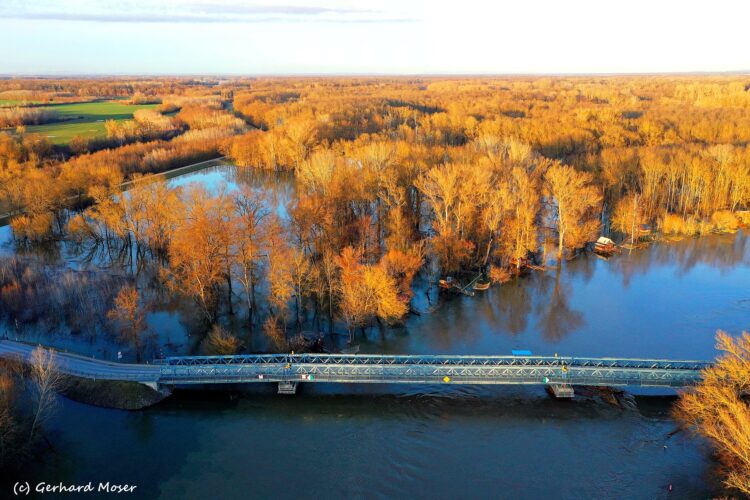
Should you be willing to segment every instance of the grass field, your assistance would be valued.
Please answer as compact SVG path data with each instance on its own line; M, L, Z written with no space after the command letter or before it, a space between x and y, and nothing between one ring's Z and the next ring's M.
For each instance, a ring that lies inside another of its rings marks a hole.
M80 136L89 139L101 137L105 137L106 133L104 123L107 119L120 120L131 119L135 110L155 107L155 104L137 105L122 104L115 102L93 102L87 103L52 105L47 108L55 111L63 121L40 125L30 126L26 128L27 133L36 133L46 136L53 144L62 145L68 144L73 137Z
M39 103L39 101L14 100L0 99L0 107L6 107L25 106Z

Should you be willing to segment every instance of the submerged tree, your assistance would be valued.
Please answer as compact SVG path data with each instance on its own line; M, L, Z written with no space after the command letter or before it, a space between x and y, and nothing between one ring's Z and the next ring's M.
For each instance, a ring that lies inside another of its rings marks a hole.
M267 219L268 211L265 205L265 197L260 192L244 188L239 194L234 197L235 215L233 219L231 240L233 247L231 258L232 277L238 281L244 289L246 304L248 312L248 322L251 332L254 324L256 305L256 289L261 276L261 264L267 242Z
M206 320L211 324L216 321L219 303L219 293L221 284L227 282L230 266L228 249L230 248L232 203L228 196L222 192L217 196L211 196L204 189L194 188L189 194L187 217L175 230L169 250L169 267L167 271L168 283L172 289L194 298Z
M269 300L271 308L270 313L283 327L284 335L286 335L286 329L287 313L291 300L295 295L295 284L294 280L295 268L295 262L294 255L297 250L291 247L284 236L284 230L278 218L273 218L271 222L271 229L269 233L268 271L267 276L269 287Z
M562 259L564 248L580 248L594 236L599 226L598 218L593 209L601 203L601 196L598 188L593 185L593 177L588 173L580 172L569 166L558 163L547 169L545 177L549 194L554 199L558 233L558 259Z
M507 183L506 208L505 215L502 219L503 227L502 241L504 250L511 258L515 259L516 266L520 268L522 260L539 248L537 221L541 206L540 187L541 183L538 174L520 167L514 167L510 173L510 177Z
M734 338L722 331L718 331L716 337L716 348L723 352L714 365L703 372L703 380L693 389L682 394L676 408L676 416L682 424L709 440L716 450L727 486L738 490L744 494L750 495L750 404L747 398L750 387L750 333L744 332L739 338Z
M29 433L30 443L43 421L50 416L55 406L57 392L63 388L64 382L64 376L59 370L56 355L53 351L38 346L32 353L30 361L30 370L31 388L33 396L33 416Z
M206 337L201 344L202 351L207 355L232 355L237 353L240 348L240 342L238 338L228 332L219 325L214 325Z
M146 322L145 315L139 304L139 295L137 289L129 284L121 288L114 300L113 307L107 314L108 318L116 324L121 338L135 349L137 361L141 362L143 341L142 337L146 329Z
M399 319L408 312L408 304L399 298L399 292L396 280L389 275L384 266L361 264L361 253L347 246L337 259L340 270L340 307L341 313L349 329L351 342L356 328L363 327L374 318L390 323Z
M486 195L489 182L489 171L473 165L450 163L430 169L414 183L432 210L436 234L433 245L443 268L449 271L454 271L459 269L463 261L467 259L477 245L467 238L471 228L471 222Z
M633 194L621 199L616 206L612 219L614 229L630 236L631 245L635 243L641 225L647 221L642 203L642 198L637 194Z

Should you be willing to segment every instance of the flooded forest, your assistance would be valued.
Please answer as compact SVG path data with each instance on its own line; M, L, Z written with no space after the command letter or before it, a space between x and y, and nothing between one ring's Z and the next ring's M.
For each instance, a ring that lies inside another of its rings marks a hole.
M604 77L194 78L8 79L0 83L0 129L0 337L118 362L147 363L170 356L297 352L509 355L513 349L551 355L711 360L716 356L716 330L738 335L750 325L750 82L737 76ZM665 476L694 471L680 478L691 495L704 495L723 487L750 492L750 463L719 448L721 467L740 472L721 473L686 431L662 443L679 421L711 442L707 402L723 390L718 381L696 400L684 399L677 405L647 400L626 420L591 396L578 406L554 408L533 390L509 389L510 406L500 408L498 389L427 389L427 393L374 395L362 388L344 405L340 387L310 389L311 408L299 414L265 394L242 395L218 442L243 433L243 415L268 431L263 447L286 432L279 421L293 420L302 453L316 448L320 435L335 440L326 426L344 414L347 432L393 433L392 453L400 444L417 447L403 459L420 472L439 445L402 417L412 411L436 435L458 434L485 454L479 429L522 454L525 444L513 440L511 429L527 427L544 419L537 405L563 416L526 445L541 452L553 441L562 462L567 448L604 457L636 440L655 465L648 473L627 456L622 461L655 492ZM184 432L198 432L203 418L218 426L230 408L218 395L182 395L136 417L68 402L48 427L64 449L74 449L69 431L84 414L98 427L117 419L146 461L154 451L150 433L171 421ZM105 117L100 132L61 139L56 130L70 104L128 106L128 116ZM29 414L9 397L0 404L0 431L20 426ZM718 348L750 363L750 337L718 336ZM736 429L748 414L735 385L727 413ZM631 493L640 487L603 462L597 471ZM16 395L25 391L11 368L0 368L0 385ZM64 460L39 466L54 476L77 477ZM93 468L98 444L76 451ZM580 419L589 424L591 435L574 445L566 433L585 434ZM341 486L341 494L356 494L366 487L354 481ZM371 395L387 415L381 421L367 402ZM173 493L189 488L189 474L180 475ZM500 430L489 424L496 413L510 426ZM590 483L587 493L597 496L612 490ZM187 459L186 471L200 470L201 460ZM551 494L552 483L541 482L537 494ZM734 365L715 380L738 376ZM446 480L456 473L444 455ZM220 462L232 463L232 453L222 449ZM259 486L270 493L275 485L269 478ZM164 488L152 477L144 488ZM177 408L189 408L184 418L173 416ZM478 416L477 429L468 420L473 410ZM15 430L0 437L14 443Z

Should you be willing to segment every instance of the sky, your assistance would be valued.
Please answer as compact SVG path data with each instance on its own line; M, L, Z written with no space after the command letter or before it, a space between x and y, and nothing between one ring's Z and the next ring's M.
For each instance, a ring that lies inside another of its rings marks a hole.
M80 75L193 74L261 75L282 74L542 74L702 72L750 71L750 44L745 26L750 18L750 1L708 0L299 0L262 1L218 0L0 0L0 74Z

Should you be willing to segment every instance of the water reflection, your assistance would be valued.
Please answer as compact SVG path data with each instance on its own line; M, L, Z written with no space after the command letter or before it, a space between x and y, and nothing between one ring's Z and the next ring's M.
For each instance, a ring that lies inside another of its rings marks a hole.
M496 300L491 300L492 309L493 313L492 318L493 322L497 324L499 329L512 335L516 335L526 330L528 326L528 319L532 309L532 295L531 291L533 282L538 281L537 277L530 277L527 284L524 280L515 280L499 288L498 296Z
M582 313L571 308L570 303L573 291L570 283L563 283L561 278L562 273L559 267L554 271L554 278L547 276L539 280L534 280L540 285L537 291L541 300L537 303L539 308L538 314L539 318L538 323L544 339L550 342L558 342L572 332L584 326L585 320ZM584 272L591 266L581 266L584 271L581 276L584 283L591 279L593 272L589 273Z
M610 260L610 265L622 275L623 285L627 287L632 277L638 274L646 274L655 266L674 266L676 276L683 276L699 266L706 266L723 274L731 272L737 267L750 265L750 248L748 244L747 229L734 234L710 235L699 238L687 238L677 241L663 241L645 248L629 251Z

